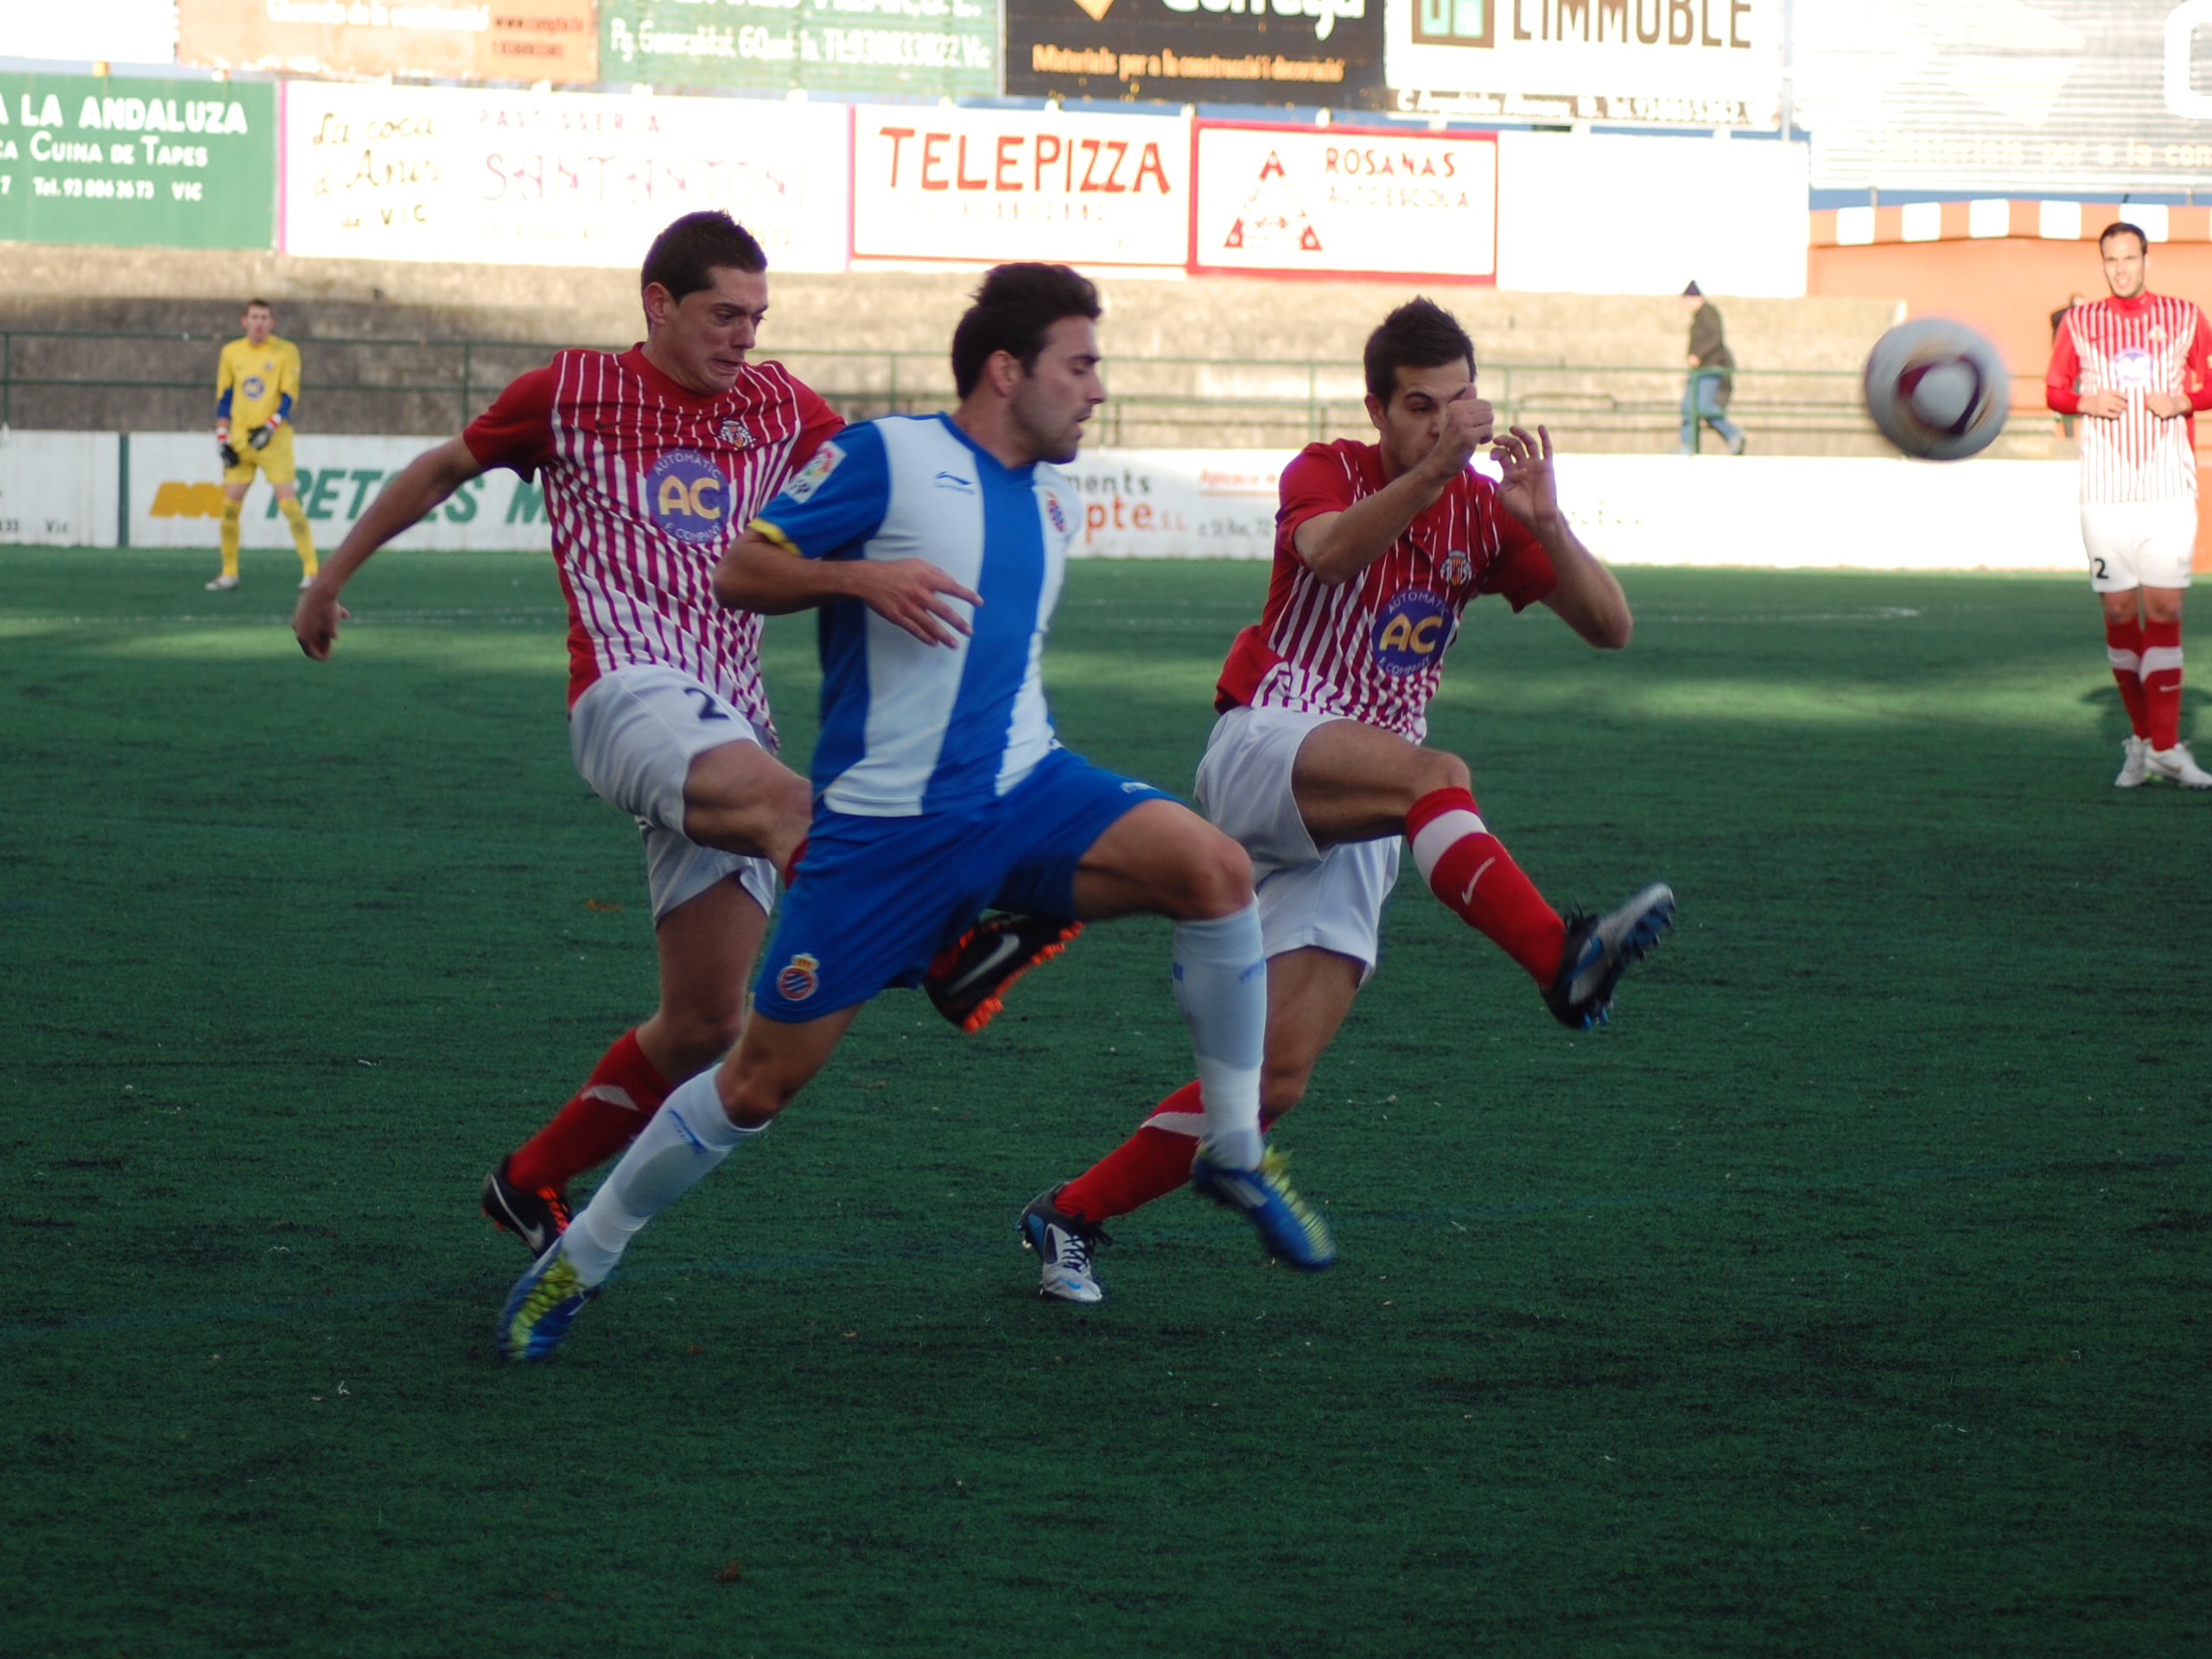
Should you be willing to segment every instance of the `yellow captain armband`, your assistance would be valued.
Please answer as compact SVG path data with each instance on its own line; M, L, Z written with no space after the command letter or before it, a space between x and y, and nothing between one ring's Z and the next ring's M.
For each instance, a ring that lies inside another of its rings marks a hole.
M803 556L801 551L785 532L766 518L755 517L747 525L748 532L772 543L796 556Z

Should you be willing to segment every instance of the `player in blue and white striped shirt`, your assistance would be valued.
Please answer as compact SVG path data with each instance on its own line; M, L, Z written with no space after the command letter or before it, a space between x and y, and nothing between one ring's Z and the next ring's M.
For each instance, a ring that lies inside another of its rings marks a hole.
M1192 1173L1194 1188L1249 1217L1270 1253L1297 1268L1325 1268L1335 1254L1325 1227L1294 1192L1257 1122L1267 978L1249 861L1239 845L1151 786L1096 768L1058 744L1045 702L1039 660L1080 510L1074 490L1052 463L1074 459L1084 423L1102 401L1095 288L1065 266L1005 265L990 272L952 340L958 408L951 417L892 417L847 429L823 446L724 557L715 581L722 604L771 614L821 609L823 729L813 757L814 817L755 991L754 1017L724 1065L678 1088L562 1237L511 1291L498 1328L500 1350L512 1359L548 1355L647 1221L770 1123L823 1066L863 1004L885 987L918 984L933 958L990 907L1091 919L1154 913L1176 920L1173 985L1196 1051L1206 1132Z

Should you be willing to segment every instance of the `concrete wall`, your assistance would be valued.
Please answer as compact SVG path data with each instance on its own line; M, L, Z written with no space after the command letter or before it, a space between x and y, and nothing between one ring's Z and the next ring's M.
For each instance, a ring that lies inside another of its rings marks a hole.
M634 277L629 272L297 259L277 255L12 246L0 276L0 326L219 334L234 328L242 298L257 293L279 305L279 329L310 345L302 426L332 431L433 433L454 430L465 413L457 397L331 391L339 385L458 379L450 345L405 346L423 338L615 344L639 336ZM1128 445L1243 447L1304 442L1309 383L1321 394L1325 431L1360 430L1358 355L1366 334L1386 310L1416 290L1402 282L1312 283L1249 278L1157 281L1105 278L1109 385L1131 404L1108 411L1110 441ZM1571 447L1630 452L1672 448L1686 318L1673 297L1536 294L1465 285L1434 291L1470 327L1492 397L1511 392ZM902 402L949 387L944 344L976 278L971 274L776 275L765 344L856 414L889 407L889 364L807 355L804 347L920 353L898 368ZM213 357L206 342L17 343L16 372L175 381L172 392L17 392L16 426L194 427L206 416ZM1853 370L1897 309L1884 297L1738 298L1719 296L1738 361L1748 369ZM1738 408L1761 453L1881 454L1847 379L1765 384L1747 374L1738 386ZM474 407L538 353L478 353ZM1266 365L1267 359L1319 359L1338 365L1311 381L1304 368ZM1763 419L1757 405L1785 397L1819 408ZM312 347L317 336L375 338L374 348ZM1504 365L1612 365L1603 375ZM1236 407L1237 399L1290 399L1272 411ZM1171 357L1212 359L1207 365L1160 364Z

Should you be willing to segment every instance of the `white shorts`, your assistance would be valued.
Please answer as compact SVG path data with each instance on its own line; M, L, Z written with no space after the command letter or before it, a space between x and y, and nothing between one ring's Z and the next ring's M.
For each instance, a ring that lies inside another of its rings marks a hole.
M2197 505L2194 498L2182 497L2158 501L2081 504L2082 532L2089 563L2092 589L2101 593L2124 591L2144 586L2165 588L2190 588L2197 531Z
M1341 716L1269 709L1236 708L1219 717L1196 778L1196 799L1212 823L1245 847L1254 868L1265 954L1270 957L1308 946L1327 950L1360 963L1362 984L1373 974L1378 958L1380 912L1398 876L1402 838L1396 836L1317 849L1297 808L1291 785L1296 754L1307 733Z
M586 690L569 712L572 752L578 772L602 798L636 818L643 836L654 921L725 879L736 880L766 912L773 905L777 875L769 861L698 845L683 836L683 788L690 764L701 753L734 742L759 744L759 737L744 715L691 677L672 668L632 666L604 675Z

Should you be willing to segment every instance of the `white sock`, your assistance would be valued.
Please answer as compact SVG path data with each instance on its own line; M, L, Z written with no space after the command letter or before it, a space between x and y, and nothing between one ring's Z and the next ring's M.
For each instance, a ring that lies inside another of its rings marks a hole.
M1222 1162L1240 1169L1255 1168L1264 1147L1259 1124L1259 1090L1267 1013L1266 966L1256 902L1233 915L1209 921L1179 923L1175 929L1173 972L1177 1001L1192 1031L1204 1112L1205 1142Z
M721 1103L715 1079L719 1068L710 1068L676 1089L564 1233L563 1251L586 1286L598 1285L607 1277L633 1237L648 1221L710 1173L738 1146L760 1135L767 1125L747 1131L731 1123Z

